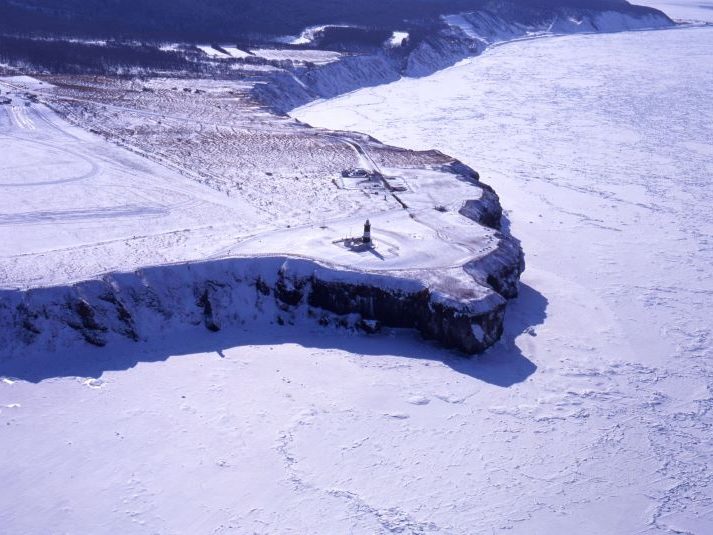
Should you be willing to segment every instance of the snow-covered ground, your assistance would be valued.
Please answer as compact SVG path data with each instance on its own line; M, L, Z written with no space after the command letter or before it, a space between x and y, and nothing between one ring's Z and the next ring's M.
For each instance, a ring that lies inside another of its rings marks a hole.
M56 98L56 88L28 77L0 78L0 91L12 98L10 105L0 105L0 137L7 155L0 163L0 288L26 288L72 283L114 271L129 271L139 267L223 257L286 254L317 259L329 264L371 271L396 271L459 267L498 248L496 230L483 227L458 213L466 199L479 199L483 190L451 173L417 166L419 155L410 154L398 161L402 168L378 165L395 162L385 147L356 140L337 133L321 133L245 106L235 94L241 84L192 81L193 88L174 87L175 81L155 80L140 89L111 95L106 89L97 103L87 90ZM74 120L92 129L94 133L73 126L48 107L24 96L30 90L59 105L69 105ZM342 239L361 236L365 219L373 221L374 247L361 250L347 247ZM384 173L386 177L344 179L340 171L355 167ZM202 181L219 180L213 187L198 182L191 172L199 169L210 173L196 177ZM120 137L126 148L118 147L98 134ZM91 117L87 103L102 109L100 117ZM142 157L149 153L159 164ZM139 96L129 102L126 94Z
M221 46L222 51L210 45L198 45L197 48L211 58L234 58L243 59L252 56L274 61L286 60L298 63L304 63L308 62L317 65L322 65L337 61L342 56L341 52L322 50L307 50L283 48L252 48L249 52L233 46ZM403 38L408 37L405 33Z
M440 149L469 163L496 187L508 211L513 233L522 239L529 259L521 296L509 311L504 340L478 360L466 360L404 332L367 337L296 326L153 341L148 348L61 355L67 361L32 362L0 380L0 476L3 482L0 524L7 533L419 533L707 533L713 531L712 416L713 412L711 238L713 28L553 38L506 45L429 78L368 89L298 111L296 115L309 123L365 131L396 145ZM135 206L172 207L155 218L157 227L183 224L176 196L192 186L183 176L160 169L158 194L146 192L140 177L111 178L131 154L103 146L101 156L83 160L85 145L98 142L62 126L60 135L77 134L76 157L53 156L68 179L101 167L93 193L127 184L138 190ZM45 156L22 124L39 125L34 104L27 115L3 115L12 139L29 139L12 153L43 164ZM53 195L45 193L21 211L8 201L3 214L52 211ZM101 224L96 219L75 231L80 239ZM205 237L206 246L221 250L220 233ZM222 210L221 203L209 196L202 210ZM86 201L101 208L104 192ZM59 135L42 126L40 135Z
M409 33L401 31L394 31L391 37L387 40L386 45L389 47L399 47L403 45L405 41L409 38Z
M211 45L200 45L196 47L209 57L220 58L224 58L229 57L242 59L251 56L250 53L233 46L223 46L221 47L224 52L215 48Z
M253 48L251 53L259 57L270 60L288 60L296 62L308 62L316 64L327 64L338 60L343 55L337 51L315 50L283 49L268 48Z
M0 163L0 207L0 287L27 287L64 283L127 266L186 260L211 254L221 242L226 246L234 242L235 233L251 233L256 222L249 205L194 182L173 171L105 141L100 137L68 124L45 106L33 103L13 95L13 104L0 106L0 138L4 155ZM14 79L26 86L32 82ZM0 89L10 87L0 81Z
M307 50L283 48L252 48L248 51L232 46L221 46L222 51L210 45L199 45L196 47L209 57L216 58L235 58L242 59L253 56L262 58L268 60L287 60L299 63L303 63L307 62L319 65L330 63L338 60L342 56L341 52L322 50Z
M638 4L651 7L662 10L672 19L684 22L704 22L713 23L713 3L706 0L699 1L691 0L642 0L635 2Z

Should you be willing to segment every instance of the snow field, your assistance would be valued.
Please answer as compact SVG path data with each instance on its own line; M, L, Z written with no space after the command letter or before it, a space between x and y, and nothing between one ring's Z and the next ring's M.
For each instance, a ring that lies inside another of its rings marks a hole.
M250 49L253 55L270 60L288 60L298 62L309 62L318 65L330 63L337 61L341 58L342 54L336 51L314 50L284 49L262 48Z
M216 243L206 242L206 233L244 232L253 223L245 204L187 180L179 174L112 145L97 136L70 126L45 107L38 104L25 105L15 96L16 105L0 107L0 115L6 118L0 134L6 156L0 163L0 201L1 285L5 288L55 284L113 270L123 266L187 259L197 254L207 254Z

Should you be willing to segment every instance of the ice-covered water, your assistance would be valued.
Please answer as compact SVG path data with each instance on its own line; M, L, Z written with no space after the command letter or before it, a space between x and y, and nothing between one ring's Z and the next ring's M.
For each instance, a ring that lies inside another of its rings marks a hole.
M522 239L529 265L523 281L547 300L546 319L531 333L514 342L539 369L523 384L515 385L482 402L491 422L473 435L473 463L486 472L489 491L480 497L477 508L508 519L518 533L535 533L540 525L557 528L548 532L626 533L677 530L684 533L710 533L713 526L713 214L713 27L618 34L559 37L505 45L426 79L402 81L300 109L294 114L309 124L367 132L388 143L415 148L438 148L471 164L498 191L509 214L513 233ZM500 425L516 431L509 441L491 431Z

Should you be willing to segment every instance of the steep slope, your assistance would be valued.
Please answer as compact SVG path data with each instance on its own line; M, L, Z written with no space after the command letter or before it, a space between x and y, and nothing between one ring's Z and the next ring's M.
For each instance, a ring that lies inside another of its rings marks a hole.
M391 30L396 29L412 29L419 26L433 24L441 15L506 6L511 10L530 18L541 12L559 8L589 9L601 11L611 9L637 14L643 11L622 0L514 0L505 3L482 0L368 0L357 3L346 0L301 0L297 2L286 0L207 0L199 2L192 0L155 0L151 2L136 0L97 1L89 3L75 0L0 0L0 31L5 33L102 38L152 39L184 41L217 40L235 40L258 35L269 36L298 34L307 27L320 25L345 24Z
M363 87L392 82L403 76L418 77L429 75L468 57L480 54L489 46L518 39L549 35L595 32L610 32L669 27L674 24L666 15L654 9L617 3L607 3L600 8L571 6L546 3L523 6L510 2L490 3L479 10L443 16L440 25L408 35L400 45L374 49L357 55L345 56L338 61L324 65L296 66L286 72L270 73L270 83L256 86L255 96L282 113L317 98L330 98Z

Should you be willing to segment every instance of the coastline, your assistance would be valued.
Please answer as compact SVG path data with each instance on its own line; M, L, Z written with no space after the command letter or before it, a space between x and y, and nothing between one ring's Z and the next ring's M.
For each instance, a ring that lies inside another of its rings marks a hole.
M497 195L488 186L481 184L477 172L442 154L435 157L449 164L444 177L468 183L469 187L476 186L478 196L474 198L465 190L449 195L446 188L439 195L445 199L455 196L460 198L452 208L463 217L496 231L486 238L485 245L463 235L454 235L445 239L454 243L456 247L470 249L471 253L456 264L444 268L438 265L397 263L397 269L384 269L384 275L404 278L422 284L432 292L444 294L451 303L447 316L452 319L435 321L420 319L409 324L428 337L434 337L449 346L455 346L468 353L481 352L499 339L502 332L503 301L517 296L517 281L524 268L523 254L518 241L511 237L508 230L500 231L500 215L502 211ZM122 302L119 317L126 316L126 320L116 326L111 318L117 311L103 311L102 298L90 297L81 288L95 284L104 284L113 278L126 276L109 269L104 275L76 282L49 290L46 296L38 301L33 298L37 285L33 284L33 290L4 291L3 323L10 328L6 329L6 345L12 353L25 351L27 344L35 348L52 347L54 335L45 340L46 333L55 333L63 325L80 326L69 331L68 343L99 341L96 345L103 346L111 339L127 337L138 340L137 328L144 340L155 336L154 332L177 327L157 326L155 320L149 321L144 329L136 318L144 314L145 302L125 295L119 299L118 294L111 298L110 302ZM505 23L488 16L477 14L470 19L461 17L455 25L467 38L468 46L456 48L445 47L435 56L431 55L428 65L439 67L443 62L452 63L465 52L478 54L488 48L475 31L465 26L472 23L471 28L487 28L492 43L505 34L510 38L534 30L527 27ZM423 219L423 198L409 192L429 173L433 174L437 169L431 165L418 165L404 174L404 170L391 170L407 188L406 194L392 195L413 220ZM381 321L387 327L402 326L388 315L375 314L371 308L365 309L358 300L351 300L353 308L329 305L331 298L322 298L320 308L325 312L332 312L340 316L358 315L363 321ZM255 266L251 269L259 271L261 264L287 252L276 241L276 249L260 248L251 253ZM480 294L480 300L488 310L480 310L461 325L461 314L470 306L466 301L458 303L459 295ZM369 146L364 150L352 133L353 141L346 142L356 147L359 159L370 160L363 165L373 166L373 160L367 153L375 149L400 151L395 147L382 146L372 139L368 141ZM206 305L204 300L196 298L195 304L182 299L184 323L191 324L194 313L201 314ZM214 284L231 286L224 276L214 280L197 280L193 282L195 295L204 295ZM240 246L223 248L220 254L212 253L210 257L246 257ZM421 75L429 72L422 67L415 71L413 66L424 50L417 49L411 53L405 65L411 65L405 72L417 72ZM333 64L308 72L306 76L326 70L319 75L336 80L344 64L337 61L337 75L329 70ZM649 24L635 19L615 18L611 29ZM376 60L368 56L355 58L347 64L360 69L363 62L371 62ZM82 111L81 119L73 119L71 106L64 116L85 128L86 113ZM194 260L192 264L198 272L205 268L210 270L211 261ZM439 233L438 227L444 224L429 214L427 226ZM122 140L120 145L140 154L151 154L151 149L128 146ZM228 315L235 297L220 305L208 303L211 309L222 306ZM284 76L265 85L258 84L252 89L270 87L275 90ZM54 107L63 102L50 94L40 92ZM177 268L165 263L163 270L167 277ZM210 320L205 326L210 330L220 329L220 324ZM224 323L226 328L236 321L245 321L244 317L240 315ZM109 131L103 135L116 142L120 141ZM329 262L328 257L315 256L317 262ZM330 84L331 88L340 91L346 86ZM414 204L419 208L412 210L402 199ZM153 291L160 294L167 290L158 286ZM303 305L302 299L290 304L294 306ZM126 322L138 325L127 330ZM271 108L280 107L273 101L268 103ZM285 305L276 296L278 308ZM13 340L24 341L14 348ZM334 292L339 293L345 289L333 287ZM359 81L365 83L374 82L373 78ZM342 265L341 269L349 270L348 265ZM474 285L473 289L466 289L469 284ZM299 254L292 258L298 262ZM359 323L351 320L348 325ZM556 25L550 22L550 30ZM587 29L585 25L576 31ZM381 173L377 166L373 171ZM105 122L102 118L97 124ZM388 187L388 180L383 183ZM445 293L443 287L449 288Z

